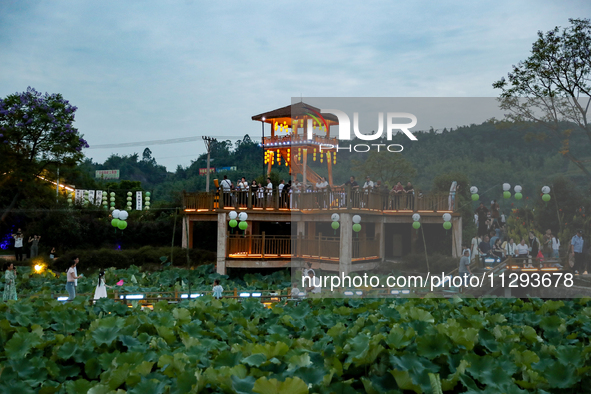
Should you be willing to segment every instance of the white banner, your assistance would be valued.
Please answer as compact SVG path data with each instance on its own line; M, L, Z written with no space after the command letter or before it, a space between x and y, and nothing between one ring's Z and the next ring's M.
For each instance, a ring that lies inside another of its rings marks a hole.
M102 190L98 190L96 192L95 199L95 203L98 207L99 206L102 204L102 196L103 192Z
M94 204L95 198L95 191L93 190L89 190L88 199L90 204Z
M76 189L75 194L75 203L80 204L83 202L84 192L84 190L82 190Z
M136 210L142 210L142 191L137 191L136 194Z

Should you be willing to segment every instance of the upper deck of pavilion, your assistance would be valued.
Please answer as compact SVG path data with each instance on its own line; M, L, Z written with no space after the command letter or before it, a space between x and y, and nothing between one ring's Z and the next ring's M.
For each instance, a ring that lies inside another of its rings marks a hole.
M454 213L457 209L457 202L453 193L416 193L412 194L387 192L358 190L341 187L330 187L322 190L294 191L290 193L280 193L278 189L265 189L242 191L224 191L187 193L183 193L183 204L184 212L191 214L223 212L230 210L239 210L249 212L260 212L291 213L303 211L333 211L338 212L344 210L411 215L415 213Z

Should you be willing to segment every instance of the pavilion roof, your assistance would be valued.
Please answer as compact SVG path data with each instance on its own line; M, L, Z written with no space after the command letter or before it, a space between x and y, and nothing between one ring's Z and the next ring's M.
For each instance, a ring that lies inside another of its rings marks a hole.
M263 116L265 118L264 122L268 123L272 123L276 121L290 119L293 117L306 115L309 111L311 109L319 113L321 110L311 105L301 102L263 113L251 117L253 121L262 121ZM338 124L338 118L331 114L327 113L321 115L325 120L331 124Z

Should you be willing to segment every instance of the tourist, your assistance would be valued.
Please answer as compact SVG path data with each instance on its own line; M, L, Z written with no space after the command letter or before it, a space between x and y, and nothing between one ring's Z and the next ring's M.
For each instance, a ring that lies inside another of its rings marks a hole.
M297 283L295 280L292 284L292 288L290 292L290 294L291 298L295 298L299 296L300 294L300 292L298 288Z
M528 260L529 254L529 247L525 242L525 238L522 238L520 244L516 245L517 258L521 260L518 261L522 261L524 265L524 267L529 268L534 268Z
M106 286L105 279L105 273L104 269L101 269L99 273L97 284L94 295L93 300L97 300L101 298L107 298L107 292L106 288L111 286Z
M491 206L490 210L491 214L492 222L498 225L499 223L500 211L500 207L496 200L494 200L491 202Z
M72 300L76 297L76 292L77 280L84 275L77 276L77 271L76 267L79 261L79 259L76 255L73 259L70 267L67 272L67 280L66 289L69 295L68 300Z
M313 294L317 294L321 292L322 288L321 284L321 280L319 278L315 277L315 274L313 270L308 270L308 276L309 280L307 281L309 285L306 289L307 292L311 292Z
M560 257L559 251L560 247L560 240L553 234L551 235L552 243L552 247L555 259L559 259Z
M482 241L479 245L479 252L480 256L482 259L482 264L484 267L485 263L485 258L489 256L491 248L491 247L488 235L485 235Z
M553 254L552 243L552 234L550 229L547 229L543 237L543 254L545 259L549 259L552 258Z
M34 235L32 239L31 236L28 241L29 243L33 243L32 244L30 248L30 258L32 259L38 256L38 247L41 236Z
M253 180L250 186L251 196L251 203L253 207L256 207L256 200L257 196L256 196L258 188L257 182L254 180Z
M220 284L219 278L214 280L213 293L213 297L217 299L220 299L222 296L223 288Z
M363 190L367 193L373 189L374 185L373 181L371 181L369 174L367 177L366 175L366 180L363 187Z
M529 246L530 256L534 258L538 258L538 253L540 250L540 242L538 238L535 235L533 231L529 231Z
M17 272L15 268L13 263L6 263L4 267L5 273L5 280L3 297L3 301L13 300L17 300L16 287L16 278Z
M487 218L488 210L481 201L480 206L476 209L475 213L478 217L478 236L483 236L487 234Z
M320 191L325 191L328 186L328 183L325 178L321 176L320 180L316 183L316 188Z
M510 256L512 257L516 256L517 250L517 244L515 243L513 238L510 238L508 242L506 242L504 247L505 253L505 254L508 258Z
M460 260L459 267L458 271L463 280L462 279L463 286L467 286L469 278L472 274L470 268L470 251L467 249L465 249L463 255Z
M15 239L15 247L14 245L15 253L15 260L18 261L23 261L23 239L24 237L20 228L18 228L17 232L11 236Z
M472 260L476 260L478 255L478 249L479 245L482 241L481 237L479 235L475 235L472 239L471 241L471 245L472 251L471 256Z
M492 230L494 231L490 231L489 235L490 243L491 248L493 248L496 242L499 238L497 235L496 231Z
M501 216L500 214L500 219L501 227L505 227L504 226L506 223L506 218L507 218L504 212L502 212Z
M266 191L268 202L268 206L272 206L272 205L273 185L270 178L268 176L267 180Z
M53 260L53 259L57 258L56 253L56 248L54 247L53 246L50 252L49 257L49 258Z
M501 245L501 239L499 238L497 238L494 243L493 246L492 250L492 254L502 260L504 256L504 251Z
M258 183L257 190L257 194L258 204L257 204L259 208L262 208L264 204L264 198L265 190L261 183Z
M414 210L414 188L410 181L406 183L408 184L404 187L404 192L407 196L407 200L406 209Z
M233 186L232 182L228 179L227 175L224 175L222 180L220 184L220 188L223 194L223 200L224 206L231 206L232 201L231 203L232 198L231 193Z
M583 253L584 242L583 235L583 230L578 230L573 238L572 236L571 243L569 249L570 254L574 256L574 267L575 274L579 275L579 271L583 272L583 270L585 263L585 257ZM588 273L585 270L584 274Z

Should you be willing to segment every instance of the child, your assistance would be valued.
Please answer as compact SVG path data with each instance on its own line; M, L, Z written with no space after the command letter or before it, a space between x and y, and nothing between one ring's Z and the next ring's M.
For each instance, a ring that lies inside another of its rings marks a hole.
M213 293L213 297L219 299L222 297L223 288L220 284L220 283L219 279L215 279L217 280L214 280Z
M293 298L297 297L300 293L300 292L297 286L297 282L294 281L292 285L291 294L291 298Z

